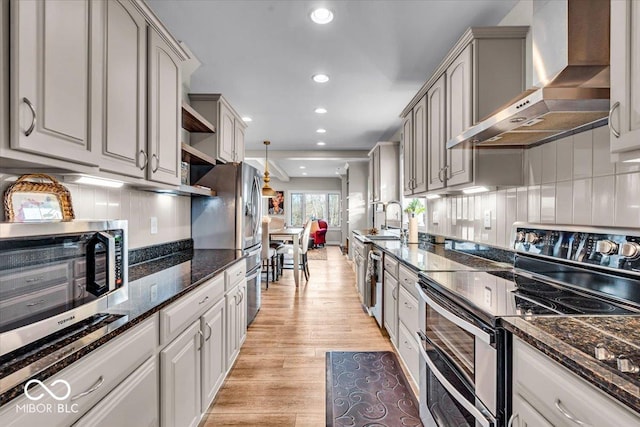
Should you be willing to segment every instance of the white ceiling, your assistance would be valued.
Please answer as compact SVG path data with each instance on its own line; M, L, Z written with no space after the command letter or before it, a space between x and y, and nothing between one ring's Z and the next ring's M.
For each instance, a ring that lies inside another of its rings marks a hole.
M315 150L368 150L378 141L390 139L400 127L399 114L468 26L496 25L518 0L420 0L374 1L212 0L147 0L151 7L177 39L184 41L202 64L192 75L191 92L222 93L242 116L253 117L246 133L247 157L261 158L264 152L263 139L271 140L270 154L278 150L300 151ZM328 162L315 161L314 176L335 176L335 167L346 162L334 158L340 154L333 154ZM313 23L309 17L310 11L319 6L327 7L334 12L334 21L323 26ZM298 162L274 159L274 163L290 176L302 176ZM319 71L330 75L331 80L324 84L313 83L311 76ZM317 106L325 107L329 113L322 115L313 113ZM314 132L321 127L328 131L323 136ZM327 142L324 147L316 146L317 141Z

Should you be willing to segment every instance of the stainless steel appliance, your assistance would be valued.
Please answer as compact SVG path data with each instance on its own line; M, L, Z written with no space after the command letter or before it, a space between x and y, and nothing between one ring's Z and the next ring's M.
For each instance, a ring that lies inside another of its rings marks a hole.
M379 327L383 327L382 310L383 286L382 282L383 278L383 273L382 252L376 248L372 248L369 252L368 269L367 280L367 284L370 288L370 299L368 308L370 313L375 319Z
M422 300L420 319L421 358L420 389L421 416L425 424L442 426L461 425L504 426L510 414L510 381L507 361L510 357L510 337L500 326L500 319L510 316L559 316L640 315L640 230L568 227L515 223L513 244L516 252L514 271L470 271L421 273L418 287Z
M8 353L105 310L128 299L127 281L128 268L127 221L82 221L47 223L0 223L0 356Z
M261 298L261 286L259 278L261 267L260 259L262 202L261 195L261 176L258 170L243 162L239 165L229 164L218 165L199 180L199 184L215 189L217 193L217 197L192 197L191 223L195 249L235 249L242 250L247 260L247 291L248 325L252 322L260 308ZM257 261L254 259L257 252Z

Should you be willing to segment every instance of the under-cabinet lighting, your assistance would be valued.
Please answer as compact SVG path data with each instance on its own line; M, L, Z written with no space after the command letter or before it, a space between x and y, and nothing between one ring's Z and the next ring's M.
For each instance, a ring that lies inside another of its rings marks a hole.
M329 81L329 76L325 74L320 73L312 76L312 78L315 82L320 83L325 83Z
M627 160L624 160L623 163L640 163L640 156L639 158L635 158Z
M441 196L437 194L430 194L426 196L426 199L430 200L437 199L441 198Z
M74 181L79 184L85 184L113 188L118 188L122 187L124 183L119 181L111 180L107 179L88 176L80 176Z
M309 15L313 22L323 25L329 23L333 20L333 13L331 10L324 8L317 8Z
M471 187L463 189L462 192L465 194L473 194L485 192L489 191L490 190L486 187L482 186L477 186L479 187Z

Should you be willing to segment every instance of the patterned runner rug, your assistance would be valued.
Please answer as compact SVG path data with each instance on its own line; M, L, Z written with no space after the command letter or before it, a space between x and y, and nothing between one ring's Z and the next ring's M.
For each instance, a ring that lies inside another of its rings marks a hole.
M326 352L326 423L327 427L386 426L392 427L405 426L422 426L419 416L419 406L394 352L382 351L380 352Z

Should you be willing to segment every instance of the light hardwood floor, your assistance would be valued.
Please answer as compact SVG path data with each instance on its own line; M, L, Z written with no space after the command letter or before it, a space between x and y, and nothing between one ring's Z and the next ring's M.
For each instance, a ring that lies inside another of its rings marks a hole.
M200 426L275 426L308 427L325 425L325 352L335 350L356 351L376 351L393 350L390 342L378 327L375 321L362 310L355 287L355 275L350 264L337 247L327 247L327 260L310 260L310 278L307 284L302 280L300 287L296 289L291 271L287 269L278 282L270 283L269 289L262 292L262 307L255 320L249 327L246 341L235 364Z

